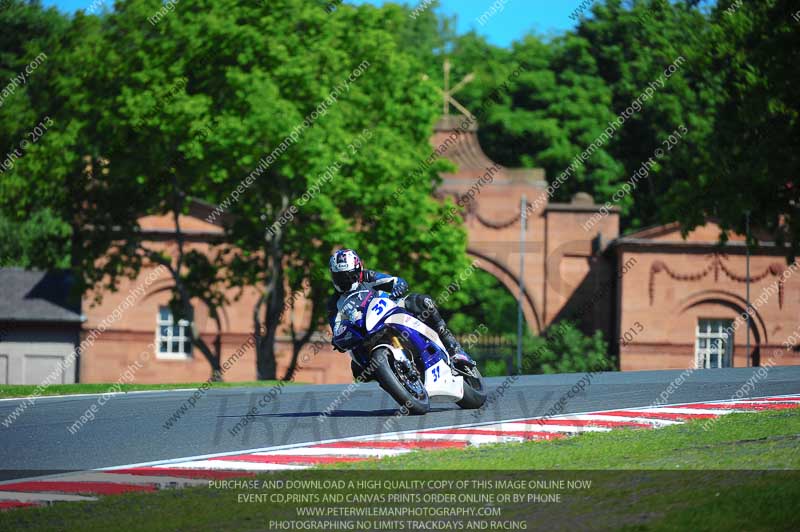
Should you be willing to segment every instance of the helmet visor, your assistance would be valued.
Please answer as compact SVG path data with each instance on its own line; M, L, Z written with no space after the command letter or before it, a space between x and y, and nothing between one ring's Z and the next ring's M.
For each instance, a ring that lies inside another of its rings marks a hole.
M336 272L332 272L332 280L334 285L338 291L343 292L349 291L355 289L360 279L360 270L350 270L352 271Z

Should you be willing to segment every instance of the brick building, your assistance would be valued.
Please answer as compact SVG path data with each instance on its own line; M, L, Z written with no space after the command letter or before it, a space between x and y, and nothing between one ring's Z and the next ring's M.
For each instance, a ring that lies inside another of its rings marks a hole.
M458 171L442 175L439 197L451 196L464 207L464 222L468 235L468 252L477 266L496 277L515 296L521 276L524 282L523 311L528 327L537 334L554 322L566 318L577 320L586 331L602 330L623 370L681 369L697 365L705 367L800 364L798 351L781 349L786 340L800 335L800 275L788 266L776 247L765 243L751 257L751 303L753 310L750 355L746 353L746 327L739 317L745 309L745 249L741 237L733 237L725 247L718 246L719 228L712 222L690 233L684 241L676 224L619 236L619 212L596 205L588 194L576 194L569 203L551 203L552 188L541 169L509 169L492 162L481 149L475 124L448 115L437 124L432 139L432 154L455 162ZM81 382L116 382L125 371L140 383L204 381L211 374L208 362L186 342L186 323L175 323L167 307L170 279L166 273L146 269L136 280L123 282L118 292L104 294L102 304L91 307L92 293L86 296L83 307L82 338L86 345L77 365ZM243 351L224 376L227 381L255 380L255 353L249 344L256 291L246 291L239 300L222 309L220 336L224 361ZM326 347L301 364L297 381L320 383L350 382L349 358ZM205 221L212 207L193 201L191 211L180 220L190 248L206 251L222 233L221 226ZM173 222L169 217L148 216L139 220L150 247L169 251L175 247ZM195 322L204 338L211 343L218 332L204 305L194 305ZM278 374L283 375L288 364L290 345L285 335L278 343ZM302 299L296 302L294 316L285 315L284 322L307 323ZM526 221L523 253L521 249L523 214Z
M677 224L651 228L616 239L612 244L610 252L617 264L634 264L621 279L616 296L615 309L619 326L617 338L628 333L619 346L621 370L703 367L736 367L800 364L800 351L797 339L800 334L800 268L797 263L787 266L785 258L773 244L765 243L750 259L750 305L751 309L750 352L747 351L746 249L742 237L736 236L723 247L717 245L719 227L711 221L683 238ZM784 350L786 341L791 346Z

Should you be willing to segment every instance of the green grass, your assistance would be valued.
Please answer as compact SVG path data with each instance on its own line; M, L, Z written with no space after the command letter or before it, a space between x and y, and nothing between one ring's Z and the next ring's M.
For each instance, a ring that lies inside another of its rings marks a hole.
M310 471L260 475L258 480L323 479L354 480L453 479L581 479L593 481L590 489L563 492L563 500L557 504L503 503L503 519L526 519L530 530L707 530L800 530L800 480L800 409L725 416L705 430L700 421L651 431L629 430L587 434L561 441L498 445L462 451L425 451L379 461L358 463ZM0 513L0 530L71 530L94 531L119 530L185 530L198 531L273 530L270 519L298 519L296 509L304 504L239 503L236 496L243 493L300 493L292 490L214 489L203 487L104 498L92 503L70 504ZM381 493L380 488L359 493ZM377 504L349 505L334 506L382 506ZM337 530L329 526L309 529ZM329 488L317 493L337 493Z
M94 393L143 391L152 390L187 389L197 388L205 383L146 384L87 383L50 385L39 391L39 395L45 396ZM0 398L28 397L37 389L38 385L0 385ZM275 385L280 381L270 380L263 381L233 382L213 382L209 384L213 388L254 387L270 387ZM300 383L289 382L285 384L298 384Z
M439 451L422 456L409 454L384 459L376 463L351 463L336 468L361 469L470 470L569 469L592 470L623 469L635 470L650 469L669 470L686 469L800 469L800 409L727 415L708 425L710 430L704 430L702 422L675 425L657 430L621 430L585 433L577 437L558 440L484 446L459 450Z

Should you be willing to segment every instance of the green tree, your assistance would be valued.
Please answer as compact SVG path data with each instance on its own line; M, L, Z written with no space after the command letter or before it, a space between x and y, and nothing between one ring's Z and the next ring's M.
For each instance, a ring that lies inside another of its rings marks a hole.
M797 255L800 244L800 155L796 149L800 142L800 99L796 96L800 78L797 66L800 55L800 32L792 15L797 10L796 2L771 0L766 2L719 3L712 13L713 30L705 50L709 60L710 77L718 79L719 104L709 111L713 118L713 130L708 140L708 156L700 160L696 171L688 175L686 180L673 184L668 200L669 212L681 221L684 232L703 224L706 216L715 217L722 225L724 241L729 231L745 234L745 212L750 211L753 228L767 231L781 245L785 244L790 261Z
M122 275L135 275L135 271L106 253L117 244L116 235L130 227L136 205L126 195L124 181L111 174L104 148L105 132L108 105L103 105L105 66L102 53L104 35L100 19L78 14L68 20L53 9L43 10L38 2L23 3L14 1L0 13L2 27L16 28L10 34L3 32L3 70L26 75L25 82L17 85L4 100L0 109L0 141L6 153L16 152L12 167L5 167L0 182L0 208L8 222L19 224L38 216L46 217L52 240L40 239L49 249L31 256L36 259L25 266L45 269L58 266L63 258L68 258L70 267L75 271L79 290L107 282L107 288L115 289L115 279Z
M543 167L551 180L563 172L578 155L601 134L613 116L611 109L612 94L600 75L588 42L571 34L547 42L531 34L513 45L510 51L488 44L483 37L471 33L455 38L450 54L454 62L453 79L457 81L470 72L474 72L476 80L460 90L456 98L470 110L482 108L485 102L490 102L485 115L480 117L479 137L489 156L507 166ZM609 155L608 146L601 146L586 163L577 167L568 181L557 192L556 200L567 200L576 191L588 191L603 201L611 196L624 173L622 165ZM492 100L486 100L497 87L502 88ZM511 74L519 69L517 77Z
M524 347L523 362L523 373L556 373L601 371L613 369L613 364L608 355L608 345L603 338L602 332L598 330L591 336L584 335L572 322L563 321L549 327L544 336L527 339Z
M61 269L69 269L69 238L71 233L69 225L54 215L50 209L46 208L32 213L29 219L17 222L10 220L0 213L0 267L16 266L27 268L43 267Z
M629 116L606 149L612 158L622 164L624 179L629 179L650 157L656 162L648 177L639 181L631 197L624 201L632 203L623 221L629 228L669 221L669 213L663 207L663 197L673 184L695 173L699 164L708 158L711 147L707 140L712 128L709 110L713 108L717 99L714 74L709 72L706 45L712 38L709 21L695 1L639 0L608 0L593 4L592 16L583 19L576 30L576 35L587 42L598 73L612 93L610 110L615 116L630 106L651 84L663 82L652 96L641 104L641 110ZM663 142L682 125L689 131L662 159L655 158L656 148L664 148ZM676 60L680 61L679 69L667 79L663 71Z
M209 7L190 0L181 4L181 17L170 13L154 25L140 23L158 6L153 1L133 0L119 3L109 19L109 47L105 53L114 126L105 140L114 171L129 175L131 202L143 213L184 213L186 197L199 197L220 207L215 215L225 222L227 232L203 264L173 258L176 302L184 309L206 284L206 299L218 305L222 286L257 287L262 295L253 311L259 378L275 378L275 345L284 311L297 301L286 292L304 291L309 302L308 323L290 324L294 354L289 373L296 367L296 356L321 319L330 285L325 272L329 253L341 244L358 248L370 267L397 271L423 290L439 290L466 264L464 231L456 227L441 231L434 240L427 231L444 210L431 196L437 177L435 165L406 185L402 194L394 195L401 183L430 153L428 138L437 108L432 89L420 82L420 62L400 48L393 35L383 29L383 11L370 7L341 6L330 15L317 4L293 0L249 5L226 1ZM166 258L146 248L135 232L126 234L128 245L118 250L119 259L134 267L146 260L163 262Z
M54 8L44 9L39 2L27 2L19 0L8 0L0 11L0 27L5 28L0 35L0 78L2 82L0 98L0 225L0 259L3 266L20 266L28 268L55 266L63 268L69 266L69 225L59 218L59 214L42 202L34 205L36 196L32 194L16 194L12 197L12 191L24 183L15 168L24 163L18 161L27 154L20 146L30 128L38 123L42 117L35 109L35 105L48 99L46 53L64 34L69 22ZM33 61L39 66L39 72L25 70ZM40 60L35 59L44 52Z

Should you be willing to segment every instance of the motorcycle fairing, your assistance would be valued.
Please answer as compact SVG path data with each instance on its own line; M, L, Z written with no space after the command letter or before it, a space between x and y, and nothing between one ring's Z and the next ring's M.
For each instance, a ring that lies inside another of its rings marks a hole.
M419 319L412 315L383 292L367 289L357 290L341 297L337 304L339 310L334 326L334 340L337 346L351 351L351 357L364 368L368 366L374 345L369 351L361 345L367 337L377 334L385 327L391 328L419 355L425 369L423 383L430 396L443 396L459 400L463 397L464 378L452 373L449 363L449 355L438 334ZM379 344L388 348L396 358L408 358L401 348L384 344Z
M391 324L397 329L401 331L402 336L411 342L421 356L425 368L424 385L431 396L447 396L460 400L463 396L463 377L453 374L449 364L449 356L437 333L412 315L404 313L396 313L383 320L387 324Z

